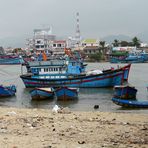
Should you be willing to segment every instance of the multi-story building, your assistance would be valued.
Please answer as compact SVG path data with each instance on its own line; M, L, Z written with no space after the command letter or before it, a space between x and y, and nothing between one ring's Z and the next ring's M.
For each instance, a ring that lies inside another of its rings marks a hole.
M51 32L50 28L45 28L47 29L35 29L34 32L34 47L36 51L43 51L50 52L51 48L51 44L50 43L55 40L56 36L51 34Z
M99 40L95 39L87 39L83 40L81 44L83 48L84 53L87 55L91 54L95 54L95 53L99 52Z
M64 55L65 53L64 48L68 47L67 46L66 40L54 40L56 41L52 41L51 44L51 50L53 55Z

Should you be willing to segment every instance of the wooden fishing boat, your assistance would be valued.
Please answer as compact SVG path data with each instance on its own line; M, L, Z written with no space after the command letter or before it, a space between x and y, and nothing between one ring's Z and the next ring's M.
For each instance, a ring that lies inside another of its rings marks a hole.
M54 94L54 92L53 88L36 88L30 91L30 96L31 94L32 99L40 100L44 99L48 99L53 98Z
M83 75L61 75L57 75L43 76L39 75L35 76L29 75L22 75L20 76L24 83L26 87L59 87L63 86L72 87L92 88L99 87L112 87L116 85L121 85L123 81L123 76L124 72L120 70L115 70L113 71L112 71L101 74L87 76Z
M29 62L26 66L27 70L27 74L22 74L20 77L24 83L26 87L54 87L52 88L65 86L68 87L75 87L79 88L80 87L85 88L106 87L112 87L116 85L121 85L124 81L128 81L128 77L131 65L129 64L125 66L121 67L117 67L116 69L109 68L111 69L105 70L99 74L93 74L87 75L86 71L85 70L86 65L84 64L82 59L77 55L78 56L73 57L69 56L63 59L59 60L55 59L48 61L37 61Z
M111 55L110 53L110 62L113 63L141 63L148 62L148 53L144 52L135 52L129 53L126 51L113 51Z
M23 81L26 87L59 87L63 86L72 87L93 88L100 87L112 87L116 85L121 85L124 81L128 81L128 77L131 65L130 64L113 70L111 69L103 71L103 73L92 75L87 75L84 73L80 73L81 66L78 66L76 61L75 60L75 64L73 60L72 64L70 61L70 65L66 66L65 64L61 62L55 63L51 62L53 63L51 65L55 67L49 67L49 65L44 64L41 66L38 65L38 66L31 67L31 74L25 74L20 76L20 77ZM83 70L83 65L82 68ZM50 71L53 70L55 71Z
M134 108L148 108L148 101L144 101L130 100L125 100L118 98L113 97L112 100L114 103L118 105L123 107Z
M0 97L5 97L14 96L16 92L16 86L15 85L11 85L7 86L0 85Z
M9 65L10 64L11 65L16 64L20 64L24 63L24 62L23 58L16 55L0 55L0 65Z
M114 89L115 91L114 96L117 97L121 99L127 99L125 100L129 99L128 100L132 99L136 99L136 96L137 90L134 86L124 85L118 85L120 86L115 86Z
M61 88L57 88L55 91L56 97L57 95L57 100L64 100L62 101L77 99L78 97L78 88L63 87L59 87Z

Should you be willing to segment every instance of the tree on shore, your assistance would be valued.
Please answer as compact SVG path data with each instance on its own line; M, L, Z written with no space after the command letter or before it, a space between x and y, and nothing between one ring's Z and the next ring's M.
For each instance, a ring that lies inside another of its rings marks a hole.
M114 47L119 47L119 42L116 38L112 44Z
M105 46L105 41L100 41L99 43L102 48L106 47Z
M140 40L136 37L135 36L132 40L133 46L138 47L140 46Z
M95 53L97 54L93 54L89 55L89 57L90 61L95 62L97 61L98 62L102 60L102 53Z
M100 46L100 50L102 51L102 55L99 56L103 59L105 59L106 49L105 45L105 41L101 41L99 42Z
M125 47L129 46L129 42L125 41L121 41L120 44L121 47Z

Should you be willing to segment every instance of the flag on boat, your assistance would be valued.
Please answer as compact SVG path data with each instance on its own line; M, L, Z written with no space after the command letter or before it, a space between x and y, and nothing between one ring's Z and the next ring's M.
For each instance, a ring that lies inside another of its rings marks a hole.
M43 57L43 61L47 61L47 56L45 52L44 51L42 55Z

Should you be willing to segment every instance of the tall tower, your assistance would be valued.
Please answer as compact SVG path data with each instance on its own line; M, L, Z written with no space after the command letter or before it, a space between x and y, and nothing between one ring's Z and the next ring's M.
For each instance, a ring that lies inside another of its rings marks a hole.
M78 45L80 42L80 34L79 21L79 12L77 12L76 15L76 24L77 22L76 27L76 36L75 37Z

